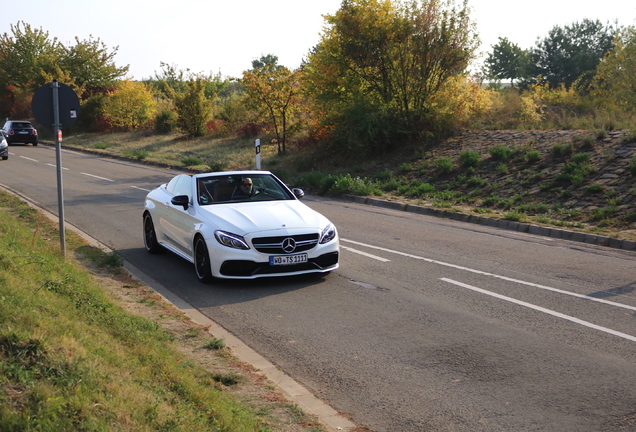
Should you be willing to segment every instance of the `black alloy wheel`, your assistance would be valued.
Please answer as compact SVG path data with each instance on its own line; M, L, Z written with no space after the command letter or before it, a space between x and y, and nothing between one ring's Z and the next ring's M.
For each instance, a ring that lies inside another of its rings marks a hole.
M194 249L194 260L195 268L198 279L202 282L207 283L211 282L213 278L212 274L210 257L207 246L205 241L202 237L198 236L195 240Z
M144 242L146 250L151 254L155 254L159 253L163 251L163 247L158 243L156 234L153 223L152 218L149 213L145 213L143 221L144 237Z

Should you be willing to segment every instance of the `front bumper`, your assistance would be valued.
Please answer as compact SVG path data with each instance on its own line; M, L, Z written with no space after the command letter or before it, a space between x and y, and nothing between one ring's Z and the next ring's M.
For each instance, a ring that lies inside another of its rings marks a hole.
M207 240L212 266L212 273L214 277L225 279L254 279L262 277L288 276L315 273L327 273L338 268L339 264L339 241L338 237L327 243L304 247L299 244L304 236L297 233L287 232L283 237L293 237L299 240L297 250L290 255L301 253L307 253L307 262L287 265L270 265L270 257L285 255L283 251L273 250L264 250L270 246L254 246L253 239L246 239L251 246L250 250L240 250L222 246L214 239ZM264 232L259 239L272 239L275 237L268 237ZM319 237L316 233L316 242Z
M308 262L300 264L281 266L274 266L269 264L269 262L258 262L243 260L228 260L222 263L220 267L220 277L229 278L253 278L271 276L296 275L310 273L322 273L329 272L338 268L339 252L330 252L314 258L309 258Z

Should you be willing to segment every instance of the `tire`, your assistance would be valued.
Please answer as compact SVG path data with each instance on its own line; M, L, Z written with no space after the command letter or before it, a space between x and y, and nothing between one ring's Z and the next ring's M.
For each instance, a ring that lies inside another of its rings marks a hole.
M3 155L2 160L8 160L8 156L4 156Z
M36 146L39 144L36 142L32 144L34 145L32 146Z
M145 213L143 220L144 244L147 251L152 254L155 254L163 252L163 248L158 242L156 233L154 228L154 224L151 217L149 213Z
M197 278L204 283L208 283L213 280L210 257L205 240L201 237L197 236L194 243L194 262Z

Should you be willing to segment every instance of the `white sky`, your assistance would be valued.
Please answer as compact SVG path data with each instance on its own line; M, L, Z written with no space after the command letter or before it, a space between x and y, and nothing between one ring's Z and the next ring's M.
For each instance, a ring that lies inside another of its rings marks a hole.
M21 0L1 9L0 33L10 33L10 25L23 21L36 28L41 28L66 45L72 45L76 35L82 40L91 36L102 40L109 48L120 47L114 61L119 66L130 65L129 77L139 80L150 77L160 70L160 62L176 65L178 69L215 74L220 72L223 77L240 77L243 70L251 68L251 61L269 53L279 56L279 64L292 68L297 68L308 52L318 41L324 22L322 15L335 13L340 8L341 0L244 0L240 1L194 0ZM482 43L480 51L489 52L502 36L524 49L533 48L537 37L545 38L554 25L564 26L585 19L599 19L604 23L617 21L622 25L636 25L636 2L632 0L534 0L530 2L503 0L468 0Z

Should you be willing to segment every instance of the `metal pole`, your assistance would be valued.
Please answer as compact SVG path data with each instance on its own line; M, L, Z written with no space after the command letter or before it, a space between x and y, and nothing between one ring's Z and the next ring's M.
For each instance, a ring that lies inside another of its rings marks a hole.
M58 200L58 211L61 251L63 256L66 256L64 213L63 194L62 172L61 151L61 129L59 107L59 83L55 79L51 84L52 88L54 120L53 128L56 141L56 154L57 176Z

